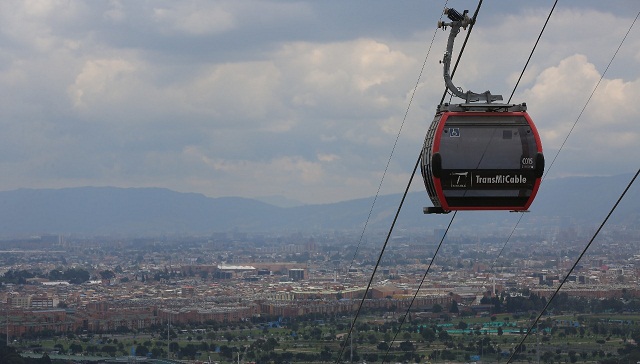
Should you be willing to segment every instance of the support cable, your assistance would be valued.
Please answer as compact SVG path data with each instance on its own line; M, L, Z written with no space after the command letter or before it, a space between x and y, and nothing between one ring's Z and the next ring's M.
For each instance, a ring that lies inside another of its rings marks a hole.
M469 30L466 35L458 57L454 65L453 69L451 73L451 79L454 76L466 46L471 33L475 24L480 8L482 4L483 0L479 0L478 4L471 21L469 28ZM447 94L447 89L446 87L441 99L440 104L443 104Z
M637 20L640 15L640 12L638 12L632 23L629 28L613 55L587 100L581 111L572 126L570 130L553 159L548 168L546 173L544 174L543 179L545 178L551 168L554 164L557 158L575 127L585 110L611 65Z
M336 362L339 363L346 347L346 344L351 336L356 322L370 288L376 272L381 260L400 212L420 162L422 151L419 154L412 173L400 203L393 221L386 238L373 271L362 299L359 305L348 333L346 336ZM467 41L472 30L483 0L480 0L473 16L473 20L467 33L466 37L451 75L453 77L465 48ZM448 226L450 226L456 215L455 213ZM446 89L441 101L442 103L446 95ZM435 32L432 41L432 45L435 38ZM435 254L433 259L435 259Z
M507 102L508 105L511 101L528 66L531 59L544 32L549 21L554 11L557 4L558 0L556 0L553 5L548 15L532 49L527 60L515 85ZM498 260L501 256L514 233L521 221L524 216L524 213L521 213L519 218L513 228L511 232L505 241L502 247L494 261L490 269L492 272L496 265ZM550 165L547 171L552 167ZM544 181L544 175L542 179Z
M556 0L553 5L549 13L532 49L520 75L507 102L509 104L526 70L533 55L551 17L559 0ZM496 264L498 259L502 254L508 243L515 232L524 215L525 214L521 214L510 234L507 238L495 260L492 265L491 270L493 270ZM405 320L422 285L431 265L430 264L412 300L410 305L402 319L400 326L401 327ZM464 50L470 33L475 22L481 4L481 0L475 13L474 12L473 20L462 47L461 52ZM386 353L388 353L400 330L398 329ZM452 74L454 74L460 59L459 57L454 67ZM445 236L455 217L455 213L446 231ZM446 96L446 89L441 101L443 103ZM440 243L441 245L444 238L444 236ZM435 259L435 254L432 261ZM439 251L440 246L439 244L438 249ZM385 354L385 359L387 355Z
M557 4L558 0L555 1L540 32L538 37L525 64L521 73L507 102L509 104L524 74L526 69L541 38L541 37L545 30L550 18L554 11Z
M454 211L454 213L437 247L431 260L413 297L405 314L402 318L400 324L385 353L385 355L382 360L382 363L384 363L388 356L389 352L395 341L400 331L400 329L404 323L414 302L417 297L417 295L420 290L441 247L443 242L446 237L456 215L458 211Z
M598 81L584 105L562 144L542 178L543 180L548 174L571 134L584 112L589 103L618 53L640 15L640 12L638 12L629 28L617 48ZM536 319L532 326L528 329L526 334L513 352L507 363L510 362L517 351L522 345L529 334L551 302L575 267L599 232L630 186L637 177L639 170L633 178L630 183L614 206L611 212L607 216L594 236L578 258L576 262L569 272L565 277L563 281L547 303L540 314Z
M407 195L417 168L421 159L419 157L414 168L414 172L411 176L408 183L403 195L401 201L394 218L382 248L375 265L367 286L354 317L348 333L345 337L345 339L341 348L337 361L339 363L346 347L346 344L351 336L356 322L360 312L362 308L367 295L369 291L385 250L389 241L391 234L396 223L403 204Z
M558 289L554 294L543 310L534 323L533 326L537 323L539 319L547 308L549 304L564 283L579 261L593 241L606 222L613 212L619 203L635 180L640 170L638 171L621 196L620 197L598 230L585 249L570 271L567 275ZM535 44L523 70L509 99L510 101L516 89L525 71L533 53L546 26L550 18L551 14L555 8L557 1L554 4L550 13L546 20L542 30ZM566 142L571 133L580 117L586 108L586 103L585 106L582 110L576 121L570 131L558 152L554 158L552 162L547 171L548 172L551 167L554 163L559 153ZM632 28L630 28L624 38L622 42L616 51L611 61L607 67L601 78L596 86L596 90L600 83L603 78L605 74L619 50L622 44ZM480 6L481 6L482 0L480 0L478 7L475 12L473 17L474 21L471 25L472 27L475 22L476 17ZM426 276L426 273L425 273L419 287L414 296L414 298L411 303L412 304L419 291L420 287L421 287ZM513 230L509 236L508 242L522 218L521 216ZM410 306L402 320L400 326L401 327L405 320L411 307ZM462 53L467 42L469 36L469 32L462 47L461 52ZM527 334L522 340L518 347L520 347L528 335L532 328L530 328L527 333ZM452 75L453 75L460 59L459 57L455 65ZM595 92L595 88L587 101L587 105L590 100ZM455 218L455 213L447 228L447 232L453 221L453 218ZM509 357L508 364L511 360L517 351L516 349L510 358ZM446 97L446 89L442 98L441 103L444 102L444 98ZM418 165L417 163L413 173L414 175L416 170ZM440 244L437 249L438 251L441 245L443 240L441 240ZM394 341L400 329L399 327L398 331L394 337ZM639 12L633 23L637 20ZM433 256L432 263L435 258L436 255ZM501 251L504 250L504 245ZM419 163L420 158L417 162ZM472 28L470 28L470 32L471 30ZM386 241L385 244L386 247ZM505 244L506 247L506 241ZM355 319L354 322L355 325ZM413 179L413 174L412 177ZM404 196L403 199L404 201ZM395 225L395 220L394 223ZM436 252L437 255L437 250ZM392 343L393 345L393 340ZM385 357L386 359L386 354Z
M574 270L593 242L619 204L640 173L640 168L637 171L605 218L599 227L585 247L580 255L548 301L540 313L536 318L512 353L506 364L510 363L529 335L532 330L537 324L542 316Z
M406 312L405 313L391 343L385 354L385 359L383 359L383 364L400 330L406 319L430 269L431 265L435 259L440 248L457 214L457 211L455 211L439 244L425 273L422 278L418 288L415 293ZM473 16L466 36L451 74L452 79L461 59L471 32L476 21L480 9L482 5L483 0L479 0L478 4ZM422 149L421 151L411 176L411 180L416 173L422 154ZM442 97L440 104L443 103L447 93L447 87ZM402 205L400 205L398 213L400 209Z
M354 327L367 294L370 288L376 272L385 250L407 194L420 162L421 152L417 160L395 216L392 224L384 243L368 284L362 299L359 305L348 333L344 341L337 359L337 363L340 363L343 354L347 343L353 332ZM349 267L353 265L356 256L369 220L383 181L396 145L403 125L407 117L408 111L416 91L425 66L437 33L437 28L432 38L431 43L417 81L408 106L399 132L395 142L381 181L368 216L359 242ZM479 5L474 16L474 21L479 9ZM458 62L462 54L462 49L458 59ZM449 1L445 0L445 7ZM470 32L472 27L471 25Z
M637 21L640 11L636 16L629 29L612 57L610 61L593 90L572 127L565 138L562 144L546 171L542 178L543 181L548 174L575 127L586 108L589 102L603 79L621 47L636 21ZM508 102L509 103L516 90L520 81L523 76L528 64L535 49L557 3L557 0L556 0L549 14L541 32L538 38L523 70L512 92ZM497 260L502 254L505 248L522 219L523 215L522 213L508 238L506 240L491 268L493 269Z
M359 239L357 246L347 271L352 268L361 244L368 224L381 189L385 177L387 172L401 133L409 112L410 108L418 87L428 59L437 33L437 28L434 32L432 39L429 46L415 85L408 104L400 127L386 165L372 204ZM445 8L449 0L446 0L444 6ZM441 20L443 15L441 15L439 20Z

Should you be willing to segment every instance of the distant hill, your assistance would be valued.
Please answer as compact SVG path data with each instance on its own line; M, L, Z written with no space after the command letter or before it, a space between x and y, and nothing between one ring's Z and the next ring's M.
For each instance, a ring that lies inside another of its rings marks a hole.
M286 231L317 232L331 230L346 230L361 231L370 212L373 198L357 199L337 203L288 207L279 207L252 199L235 197L213 198L194 193L181 193L159 188L82 187L58 189L23 189L0 192L0 236L32 234L70 234L155 236L165 234L206 234L232 230L252 232ZM600 223L630 180L631 174L609 177L573 177L544 181L523 226L533 225L540 227ZM394 231L438 229L447 225L451 215L423 215L421 207L431 205L425 192L411 192L406 199ZM455 225L462 229L479 229L514 225L517 214L505 212L464 212L458 214ZM389 229L401 199L401 194L379 196L367 224L367 231L385 231ZM612 218L612 223L640 224L640 188L637 182L631 189Z

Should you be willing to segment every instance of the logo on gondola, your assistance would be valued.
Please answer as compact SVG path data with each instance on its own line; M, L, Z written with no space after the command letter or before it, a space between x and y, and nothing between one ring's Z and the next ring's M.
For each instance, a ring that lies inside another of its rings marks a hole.
M449 136L452 137L460 137L460 132L459 128L449 128Z
M451 179L451 186L449 187L458 188L466 188L469 180L469 177L470 173L468 172L452 172L450 173Z
M497 174L493 176L489 177L478 175L475 176L474 182L476 185L487 184L512 184L510 185L517 184L527 184L527 177L522 175Z

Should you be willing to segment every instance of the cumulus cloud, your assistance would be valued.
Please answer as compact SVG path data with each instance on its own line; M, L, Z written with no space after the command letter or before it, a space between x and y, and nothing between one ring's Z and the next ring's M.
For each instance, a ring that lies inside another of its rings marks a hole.
M435 5L418 2L399 7L395 4L373 4L364 12L351 2L228 1L134 2L113 0L100 3L87 1L1 2L0 8L0 110L0 171L5 176L0 189L90 185L157 186L218 196L232 195L251 196L283 194L305 202L327 202L372 195L377 189L399 131L403 127L383 187L384 194L403 190L443 90L441 58L447 34L439 30L419 82L416 86L440 10ZM572 2L558 8L513 100L526 103L543 136L543 142L548 153L559 147L632 19L603 5ZM627 173L633 155L638 155L637 103L640 75L639 59L640 37L630 37L593 98L562 154L563 170L583 174ZM509 95L549 9L524 0L508 12L491 3L475 28L454 82L466 89Z
M398 87L397 81L403 74L397 70L414 68L416 60L400 51L390 49L389 45L370 39L359 39L352 41L326 44L304 43L298 42L285 45L276 55L281 67L287 70L288 81L299 81L291 84L297 88L290 89L295 104L317 108L319 112L362 113L380 111L389 105L388 97L385 93L389 86ZM345 104L338 108L328 109L322 106L328 104L336 105Z
M121 59L100 59L87 61L81 71L76 78L74 84L70 86L69 93L75 108L87 111L98 106L97 103L119 104L127 100L131 95L126 92L130 89L127 85L135 76L136 66L131 62Z
M640 109L635 101L640 94L640 79L630 81L602 78L602 74L584 55L576 54L563 59L558 65L545 69L537 78L533 86L524 93L526 99L540 110L530 112L535 116L544 143L551 151L556 151L570 134L565 146L572 151L568 153L581 155L569 167L575 174L580 169L596 174L598 170L603 171L617 170L623 172L634 163L633 151L640 142L640 127L634 120Z

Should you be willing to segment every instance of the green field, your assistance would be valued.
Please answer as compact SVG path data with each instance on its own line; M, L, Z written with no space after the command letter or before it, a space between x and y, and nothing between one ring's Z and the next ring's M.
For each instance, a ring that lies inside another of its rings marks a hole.
M166 328L160 331L93 335L69 335L64 337L23 339L13 343L18 349L36 356L44 352L56 352L60 354L81 354L96 357L116 357L130 355L135 347L136 354L156 358L186 359L217 362L303 362L336 362L339 353L343 352L343 361L392 362L467 362L480 360L484 362L506 362L523 338L532 321L529 315L525 318L504 314L491 317L476 317L454 318L446 322L439 320L408 320L401 326L398 319L383 319L377 315L359 317L352 340L345 341L352 318L329 318L325 320L293 320L282 323L280 327L268 327L264 324L252 323L205 326L173 326L168 341ZM523 350L511 359L518 362L570 363L575 362L600 362L622 358L631 361L640 355L633 338L640 334L640 315L598 314L594 315L568 315L544 317L539 323L539 330L532 331L524 341Z

